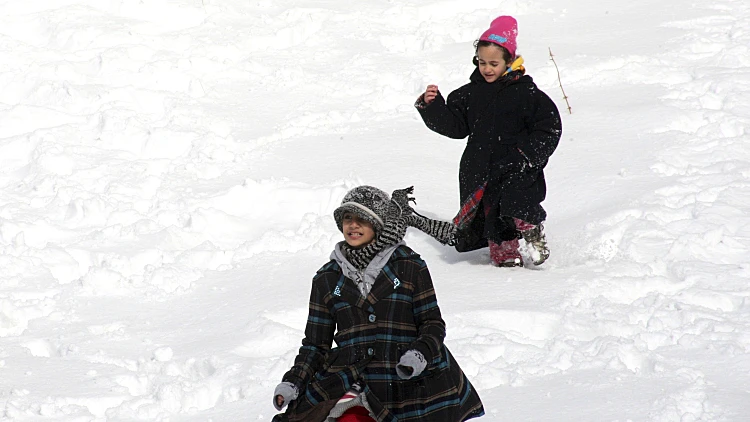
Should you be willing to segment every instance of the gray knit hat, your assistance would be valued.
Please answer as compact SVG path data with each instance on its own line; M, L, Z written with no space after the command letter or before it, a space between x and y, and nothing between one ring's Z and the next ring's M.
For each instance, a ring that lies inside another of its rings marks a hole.
M401 210L398 204L385 192L377 188L371 186L363 185L350 190L344 197L341 205L334 212L334 217L339 230L343 231L342 225L344 213L350 212L371 223L375 231L381 231L388 220L401 215Z

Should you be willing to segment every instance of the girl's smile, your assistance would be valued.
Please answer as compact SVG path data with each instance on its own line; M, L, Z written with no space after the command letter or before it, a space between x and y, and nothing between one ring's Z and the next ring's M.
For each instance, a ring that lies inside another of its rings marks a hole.
M360 248L366 246L374 240L375 234L372 224L353 213L345 213L342 220L342 229L345 240L352 248Z

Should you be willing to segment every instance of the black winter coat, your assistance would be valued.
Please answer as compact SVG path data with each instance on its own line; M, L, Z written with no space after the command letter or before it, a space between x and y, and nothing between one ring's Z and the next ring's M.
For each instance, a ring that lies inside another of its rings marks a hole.
M474 232L474 244L456 247L461 251L480 248L487 245L487 239L499 242L518 236L515 227L507 228L508 217L514 217L536 225L547 217L540 203L546 198L546 184L543 170L559 142L562 131L560 114L554 102L536 86L531 77L518 70L492 83L487 83L477 68L470 77L471 82L451 92L446 102L440 94L425 108L416 107L428 128L442 135L457 139L469 138L460 162L459 181L462 205L480 188L486 184L479 212L471 227ZM490 211L485 219L481 206L490 205Z

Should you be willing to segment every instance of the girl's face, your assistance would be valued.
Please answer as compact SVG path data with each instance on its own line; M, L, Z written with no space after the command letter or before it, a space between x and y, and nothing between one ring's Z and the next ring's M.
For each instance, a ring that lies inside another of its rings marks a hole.
M373 241L375 236L375 232L371 223L361 218L357 215L352 213L345 213L342 222L342 227L345 240L349 246L358 249L367 245Z
M492 83L505 73L510 64L511 63L506 62L501 48L493 45L491 46L480 46L477 50L478 65L480 72L488 83Z

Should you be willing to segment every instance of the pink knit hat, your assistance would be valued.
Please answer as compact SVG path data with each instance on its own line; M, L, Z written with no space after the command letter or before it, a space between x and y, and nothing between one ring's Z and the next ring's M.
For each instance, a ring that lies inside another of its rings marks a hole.
M518 32L517 20L510 16L499 16L493 20L488 30L483 33L479 40L492 42L505 48L510 52L511 56L515 57L516 50L517 46L516 39Z

